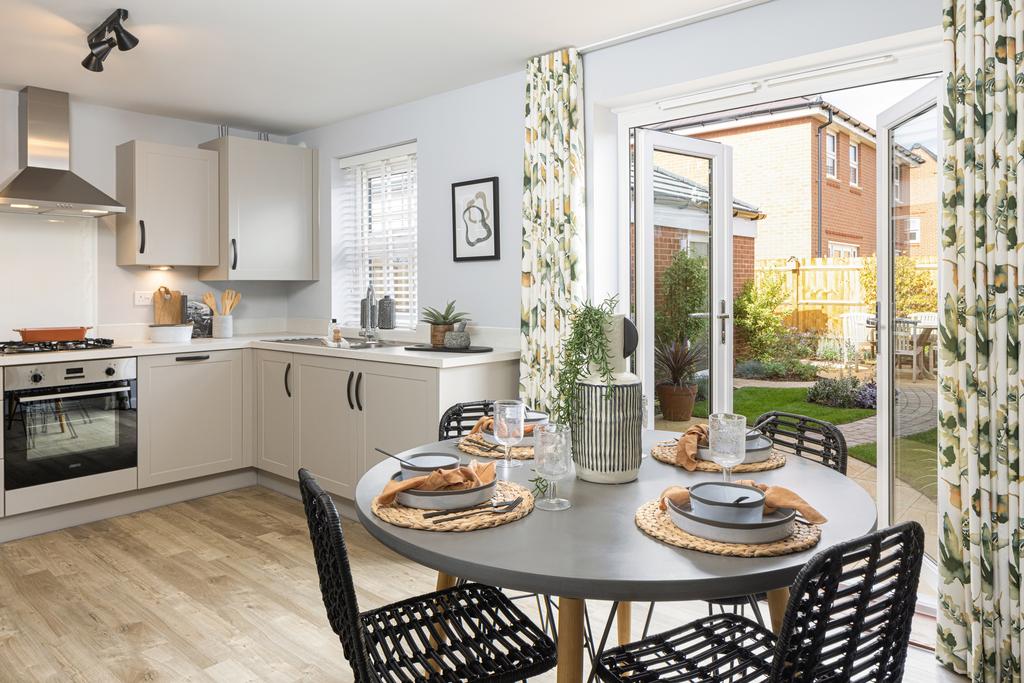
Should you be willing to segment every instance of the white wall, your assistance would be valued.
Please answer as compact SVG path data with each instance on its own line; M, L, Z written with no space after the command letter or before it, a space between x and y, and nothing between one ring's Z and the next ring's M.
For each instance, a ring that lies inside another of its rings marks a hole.
M111 196L115 196L115 149L118 144L133 139L192 146L216 137L219 133L216 125L141 114L79 102L71 96L71 165L73 171ZM195 298L208 289L221 290L198 281L195 268L184 268L169 272L150 271L142 268L121 268L116 265L115 234L112 219L94 220L98 234L97 263L97 318L89 324L117 325L152 322L152 307L134 307L132 294L136 290L154 290L163 283ZM38 252L23 238L16 253L10 249L0 250L0 270L10 267L14 260L30 259L39 265L17 293L23 304L45 308L57 293L52 291L49 271L64 268L69 256L49 253L41 240ZM249 283L234 286L244 294L237 315L243 318L287 318L287 285L280 283ZM18 169L18 92L0 89L0 179L6 179ZM27 226L37 224L40 218L18 217ZM6 339L11 332L0 329L0 338ZM248 135L233 128L232 134Z
M331 166L339 158L415 140L418 158L418 211L419 305L438 306L457 298L460 310L469 311L475 324L486 327L518 328L520 264L525 71L291 136L289 142L303 141L319 149L321 194L320 269L323 278L317 283L293 285L288 304L290 317L328 319L331 306L330 268ZM452 258L451 183L491 176L499 176L501 260L455 264Z

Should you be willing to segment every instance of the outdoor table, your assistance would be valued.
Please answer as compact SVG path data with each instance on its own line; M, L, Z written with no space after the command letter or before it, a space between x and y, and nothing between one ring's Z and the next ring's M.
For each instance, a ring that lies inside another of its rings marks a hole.
M457 577L494 586L559 597L558 683L582 682L584 600L620 601L618 632L620 642L629 639L628 601L678 601L722 598L767 592L773 628L777 631L788 600L788 588L804 564L819 550L872 532L876 525L876 506L869 494L851 479L816 462L790 454L784 468L733 478L752 478L761 483L784 485L794 490L827 517L818 546L806 551L778 557L750 558L722 556L680 549L651 538L635 526L634 514L641 505L657 498L668 485L687 485L723 478L720 473L690 472L645 457L637 481L624 485L599 485L578 480L559 482L559 495L572 501L571 509L555 513L536 509L523 519L495 528L465 532L432 532L397 527L380 520L371 511L371 502L398 468L392 460L380 463L361 477L356 490L357 514L367 531L388 548L438 572L438 588L454 585ZM468 460L456 447L456 439L422 445L401 455L429 451L457 454ZM535 476L528 460L511 472L510 480L530 488L529 480ZM646 454L656 442L678 437L679 433L647 430L642 443Z

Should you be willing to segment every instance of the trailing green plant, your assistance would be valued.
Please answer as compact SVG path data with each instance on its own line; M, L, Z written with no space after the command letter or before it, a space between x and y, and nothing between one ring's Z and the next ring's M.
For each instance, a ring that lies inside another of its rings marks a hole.
M576 383L588 374L592 364L607 387L612 385L611 360L608 345L607 329L617 304L617 297L613 296L598 305L587 303L575 307L569 314L570 333L563 341L561 352L561 364L558 374L554 411L556 421L567 425L576 411Z
M442 311L438 309L424 306L421 321L433 325L452 325L469 320L469 313L457 311L455 309L456 302L453 300L448 302L446 308Z
M764 361L772 358L778 349L786 331L781 308L789 294L784 275L777 273L766 273L755 281L750 281L745 284L741 293L734 303L735 324L744 336L751 355L755 359Z
M661 274L657 284L661 295L655 314L656 338L663 343L704 338L707 328L707 319L692 314L708 312L710 304L709 293L709 271L707 258L684 249L676 253L671 263Z
M693 378L705 356L704 347L699 344L694 344L687 341L674 341L658 345L655 349L655 366L662 383L680 386L693 384Z

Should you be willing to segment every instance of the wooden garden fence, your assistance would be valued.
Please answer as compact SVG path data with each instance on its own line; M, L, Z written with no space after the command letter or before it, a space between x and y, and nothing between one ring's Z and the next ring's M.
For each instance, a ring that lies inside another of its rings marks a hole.
M759 279L772 272L784 275L788 299L783 305L787 311L786 324L800 331L808 331L839 335L842 330L841 315L854 312L874 313L873 306L868 306L861 282L861 272L865 266L865 259L861 257L847 258L800 258L759 260L755 262L755 279ZM937 263L935 259L915 258L916 268L929 271L937 280Z

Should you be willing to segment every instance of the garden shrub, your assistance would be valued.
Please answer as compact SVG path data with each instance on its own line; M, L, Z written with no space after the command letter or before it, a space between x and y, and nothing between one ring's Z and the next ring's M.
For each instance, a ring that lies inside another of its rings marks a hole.
M765 370L764 363L758 360L745 360L736 364L733 374L737 377L751 379L761 379L765 377Z
M862 386L861 381L854 377L844 377L835 379L827 378L819 379L807 392L807 401L831 407L842 408L867 407L858 405L858 400Z
M740 295L734 302L735 325L743 335L752 358L763 361L770 360L778 349L785 333L784 316L780 308L789 295L784 276L780 273L767 273L757 280L747 282Z
M657 307L655 315L655 331L660 343L696 341L705 338L708 322L707 318L694 317L690 314L710 311L709 290L709 272L707 258L684 249L675 255L672 262L660 276L660 290L662 294L662 301Z
M809 381L815 379L818 369L814 366L794 359L764 361L754 360L742 361L736 365L734 375L741 378L786 381Z
M917 269L913 258L905 255L895 257L894 286L894 299L896 303L896 315L903 316L919 312L933 312L937 310L938 302L937 290L934 277L928 271ZM877 261L875 257L865 257L860 274L860 279L865 303L869 310L873 310L876 302L877 276Z
M877 409L877 386L874 380L861 384L856 393L854 399L856 407L873 409Z

